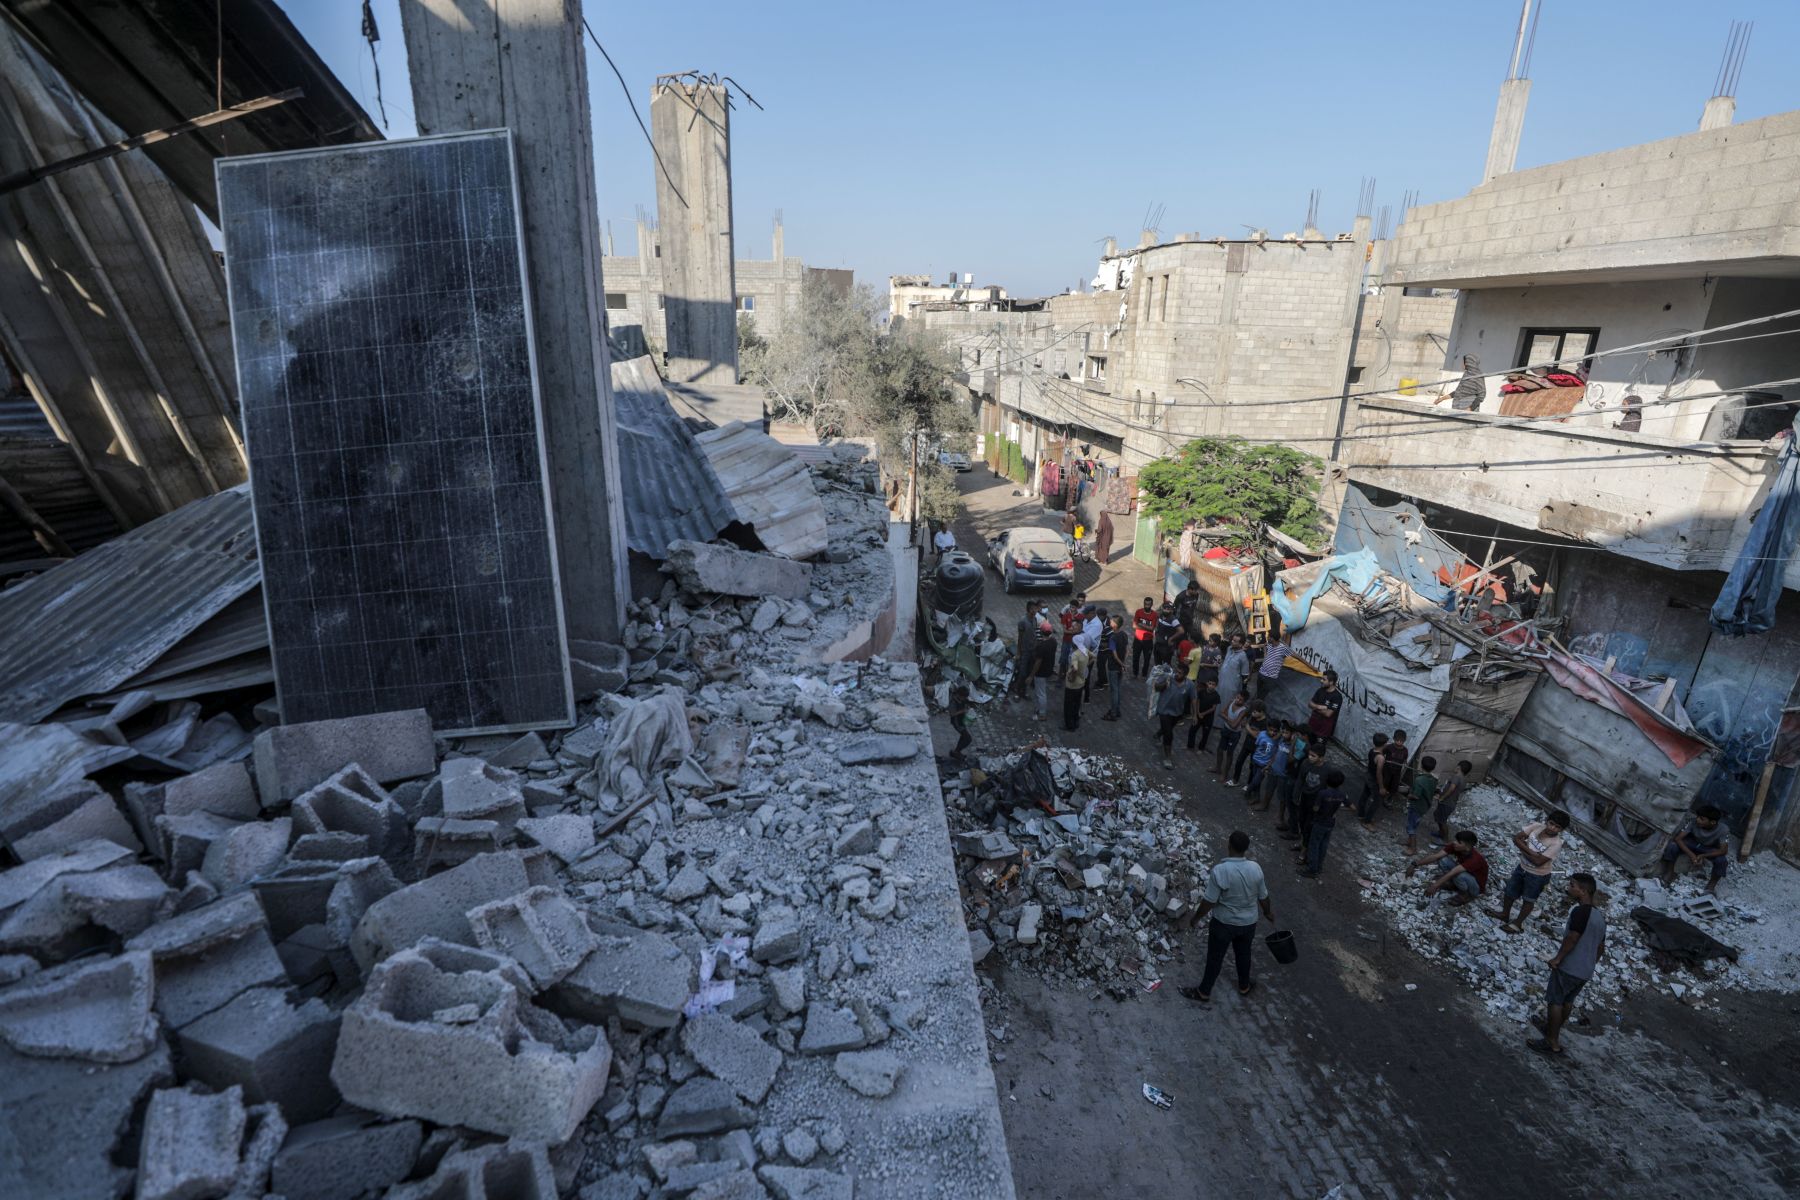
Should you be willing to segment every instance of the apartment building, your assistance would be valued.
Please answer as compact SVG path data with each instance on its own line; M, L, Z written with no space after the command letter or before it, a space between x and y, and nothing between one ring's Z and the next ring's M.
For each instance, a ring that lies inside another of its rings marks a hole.
M974 285L973 274L949 272L946 283L935 283L930 275L894 275L889 277L889 307L887 319L890 325L918 316L923 310L981 312L1005 310L1009 297L1005 288L997 285Z
M1800 320L1782 314L1800 311L1800 111L1497 176L1462 197L1412 210L1395 238L1387 280L1401 289L1455 289L1454 319L1432 384L1357 401L1343 449L1351 481L1379 502L1407 499L1479 561L1487 546L1532 565L1551 593L1567 646L1653 684L1664 713L1684 713L1714 750L1677 770L1622 720L1540 681L1509 733L1494 771L1504 783L1575 814L1582 828L1623 862L1654 853L1666 828L1693 803L1718 804L1741 834L1800 669L1800 599L1785 593L1774 632L1732 639L1710 629L1707 614L1768 491L1779 450L1769 439L1792 425L1800 390ZM1461 413L1436 398L1459 376L1468 355L1487 373L1554 364L1588 374L1550 413L1531 418L1503 374L1489 374L1477 408ZM1778 768L1769 783L1758 844L1793 830L1792 771ZM1788 565L1786 587L1800 589L1800 566Z

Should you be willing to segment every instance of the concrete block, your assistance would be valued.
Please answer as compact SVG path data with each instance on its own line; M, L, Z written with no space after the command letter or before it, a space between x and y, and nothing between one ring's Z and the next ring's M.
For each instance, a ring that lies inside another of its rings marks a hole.
M543 817L527 817L517 823L518 832L532 843L543 847L566 865L579 860L593 849L596 843L593 820L589 816L578 814L557 814Z
M846 744L837 750L837 760L845 766L864 765L908 760L916 756L919 746L919 738L896 735L875 735L861 738Z
M478 946L510 957L522 966L538 989L546 988L561 980L579 965L598 944L598 939L566 896L551 887L535 887L513 896L474 907L466 914Z
M904 1063L896 1054L882 1049L839 1053L834 1061L834 1072L853 1090L866 1097L880 1098L891 1094L903 1070Z
M340 876L340 863L290 860L272 872L252 881L251 887L264 909L272 937L278 941L304 926L325 923L328 899Z
M122 1063L139 1059L158 1044L156 1020L151 1011L153 979L150 955L140 952L100 960L82 960L36 973L0 991L0 1041L18 1053L42 1057L71 1058L103 1063Z
M288 1125L278 1106L272 1103L246 1107L246 1125L247 1133L232 1187L224 1200L259 1200L267 1194L267 1186L273 1161L287 1135Z
M794 909L783 905L771 905L762 910L753 938L751 954L756 961L772 965L792 961L805 951L805 932Z
M359 924L370 908L381 900L400 890L401 884L385 861L375 856L348 861L338 867L337 878L326 901L325 912L325 925L334 946L349 947Z
M122 936L133 935L169 913L173 895L157 874L147 866L129 863L91 872L60 874L0 920L0 952L25 950L62 957L87 948L99 938L94 928ZM14 870L23 873L44 859ZM124 849L106 841L101 844L117 850Z
M526 872L524 856L516 852L502 852L478 857L388 895L371 906L358 924L350 947L365 971L383 958L428 936L474 946L474 936L465 913L478 905L517 894L533 885Z
M234 1183L247 1122L240 1091L234 1088L217 1095L203 1095L187 1089L163 1089L153 1094L147 1107L139 1152L136 1200L202 1200L223 1195Z
M275 869L285 858L292 831L292 822L287 816L270 820L245 822L212 841L208 847L201 866L201 875L222 894L245 886L250 880Z
M155 827L162 846L162 856L167 866L168 877L172 879L182 878L190 871L201 871L206 853L214 841L242 824L212 813L197 812L177 816L163 815L155 818Z
M723 1081L697 1076L682 1084L666 1101L658 1121L656 1135L659 1140L696 1134L708 1134L749 1127L755 1123L755 1112L740 1104L733 1089Z
M156 982L154 1007L168 1025L175 1029L225 1004L251 987L285 984L285 971L270 939L263 910L253 894L244 892L152 926L126 943L126 950L148 952L153 957Z
M760 1103L770 1090L784 1058L781 1051L763 1040L755 1031L725 1015L715 1013L702 1015L687 1022L682 1029L682 1047L701 1067L728 1085L743 1099Z
M441 817L423 817L415 824L413 832L413 857L420 868L427 870L435 866L456 865L499 849L505 830L499 822Z
M546 1146L520 1140L447 1154L427 1180L394 1186L385 1195L384 1200L558 1200L554 1174Z
M629 681L630 660L627 650L622 646L609 643L571 638L569 642L571 675L574 690L578 700L602 694L622 692Z
M805 564L767 554L750 552L732 547L689 541L676 541L669 544L666 568L684 590L702 595L719 594L743 597L774 597L786 600L801 599L811 590L811 567Z
M294 800L292 814L295 828L299 833L318 834L338 832L358 835L366 839L372 853L389 856L402 852L406 845L407 820L404 811L368 772L356 763L338 771Z
M345 832L303 833L295 839L288 852L289 860L296 862L329 862L338 863L369 856L374 850L365 836Z
M854 1200L854 1180L849 1176L825 1170L773 1165L765 1165L756 1172L777 1200Z
M95 871L131 857L130 852L123 847L105 840L94 840L22 866L0 872L0 914L4 914L32 897L59 875Z
M169 781L162 789L163 814L173 816L204 811L237 820L254 820L261 814L248 767L242 762L230 761L218 763L186 776Z
M438 794L437 808L445 818L465 820L492 820L509 829L526 814L518 775L512 771L493 766L480 758L464 757L445 761L432 785Z
M295 799L350 764L356 763L373 779L382 784L429 775L436 766L436 753L429 718L422 708L357 717L280 726L260 732L254 741L253 760L261 804L267 809Z
M350 1200L381 1191L410 1174L420 1150L423 1132L418 1121L408 1120L372 1124L364 1117L348 1115L294 1127L274 1160L271 1176L271 1190L288 1200Z
M496 750L481 755L491 766L512 770L522 770L534 762L551 758L549 751L542 737L537 732L530 732L510 741Z
M338 1106L338 1096L328 1077L338 1031L338 1017L317 998L294 1007L280 987L257 987L244 992L220 1008L184 1026L174 1036L174 1049L185 1076L219 1090L238 1085L248 1103L277 1102L286 1116L295 1121L310 1121L326 1116Z
M854 1012L846 1008L836 1008L816 1001L808 1006L804 1028L799 1045L801 1054L825 1054L860 1048L867 1044L867 1038Z
M546 1006L563 1015L597 1023L613 1016L631 1025L649 1029L674 1028L681 1019L682 1008L694 991L695 965L670 938L617 922L590 918L589 923L597 938L597 947L544 997Z
M25 1057L0 1045L0 1196L22 1200L80 1200L122 1196L130 1190L131 1170L114 1163L115 1142L130 1126L146 1095L157 1087L172 1083L175 1076L168 1051L158 1040L150 1052L131 1062L110 1065L78 1060Z
M347 1102L397 1117L415 1117L538 1142L561 1142L570 1137L605 1089L612 1053L601 1029L591 1026L572 1031L530 1004L517 982L500 971L454 971L442 969L423 954L409 950L391 956L372 970L364 992L344 1013L331 1076ZM433 1014L474 1003L481 1014L473 1023L444 1024Z
M67 850L92 839L112 841L135 854L143 848L131 824L107 793L96 791L74 810L53 823L14 840L11 847L21 861L30 861Z

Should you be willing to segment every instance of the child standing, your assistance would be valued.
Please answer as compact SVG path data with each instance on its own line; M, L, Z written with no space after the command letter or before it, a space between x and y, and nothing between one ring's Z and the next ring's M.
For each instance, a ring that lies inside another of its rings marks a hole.
M1345 777L1341 770L1333 769L1326 774L1325 785L1318 794L1311 822L1311 832L1308 840L1305 867L1301 874L1307 878L1319 879L1330 837L1334 829L1338 811L1347 805L1347 798L1343 789Z
M1249 708L1246 696L1240 691L1230 697L1224 706L1213 772L1215 776L1223 779L1226 764L1232 760L1233 754L1244 734Z
M1259 811L1267 812L1278 792L1285 789L1290 773L1292 742L1292 729L1290 723L1284 720L1279 722L1272 739L1273 745L1267 769L1261 777L1257 794Z
M1457 771L1449 774L1438 796L1433 816L1437 829L1437 836L1440 842L1448 844L1451 837L1448 824L1460 800L1466 792L1474 764L1468 760L1462 760L1457 763Z
M1431 808L1439 789L1439 782L1433 773L1437 762L1433 756L1426 756L1420 759L1412 783L1406 821L1406 836L1403 842L1409 853L1416 853L1417 831L1425 815Z
M1187 746L1190 752L1203 753L1207 747L1219 708L1219 695L1216 680L1208 678L1199 681L1194 703L1194 721L1187 731Z
M1388 739L1384 733L1375 733L1372 737L1372 745L1365 758L1365 778L1362 793L1357 806L1358 818L1367 830L1374 830L1373 818L1377 808L1387 795L1384 777Z
M1277 746L1277 737L1262 717L1253 714L1249 721L1249 729L1253 735L1250 772L1245 785L1246 793L1255 797L1260 782L1275 754Z
M1316 739L1307 745L1304 759L1295 774L1296 784L1296 799L1289 806L1285 832L1281 833L1285 840L1297 841L1296 851L1302 856L1306 854L1317 797L1324 787L1327 771L1324 762L1326 746L1323 739Z

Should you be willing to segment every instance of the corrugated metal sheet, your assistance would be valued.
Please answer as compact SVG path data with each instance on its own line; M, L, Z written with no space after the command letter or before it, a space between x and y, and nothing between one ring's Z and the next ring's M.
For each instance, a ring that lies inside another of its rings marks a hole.
M650 357L612 363L611 378L618 432L628 547L656 560L665 559L669 543L679 540L711 541L736 517L720 480L686 424L678 418Z
M35 401L28 394L0 395L0 437L12 437L38 439L50 439L55 437L52 427Z
M808 468L792 448L778 442L756 426L735 422L698 436L697 441L706 454L741 522L751 526L764 546L773 553L803 560L825 551L829 542L824 506L814 488Z
M686 416L691 416L716 428L738 420L762 428L766 422L766 398L761 388L739 384L669 383L667 389L679 412Z
M188 634L255 585L259 577L248 485L242 485L184 506L0 594L0 720L36 722L75 698L113 690L148 666Z

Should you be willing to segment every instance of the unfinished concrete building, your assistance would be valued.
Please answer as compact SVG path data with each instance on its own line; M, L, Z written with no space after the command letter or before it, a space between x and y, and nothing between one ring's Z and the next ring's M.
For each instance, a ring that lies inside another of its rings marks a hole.
M664 303L662 312L669 378L676 383L737 383L737 301L731 195L730 90L718 77L689 74L659 77L652 91L651 128L659 162L657 189Z

